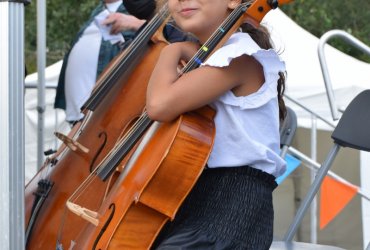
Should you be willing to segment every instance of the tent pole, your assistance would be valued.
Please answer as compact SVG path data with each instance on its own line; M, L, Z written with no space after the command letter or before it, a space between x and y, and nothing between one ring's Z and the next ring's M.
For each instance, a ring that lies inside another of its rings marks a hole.
M315 196L312 201L311 206L310 215L310 231L311 243L317 244L317 212L318 208L317 203L317 197ZM317 118L313 115L311 115L312 126L311 129L311 159L315 161L317 160ZM311 184L313 184L316 175L316 171L312 170L311 171Z
M24 220L24 151L24 76L25 72L24 53L24 5L29 2L26 0L0 0L0 104L0 111L1 115L0 124L0 193L1 197L0 208L0 245L2 249L24 249L24 229L25 225Z
M45 78L46 56L46 1L41 0L37 0L37 57L38 79L38 102L37 106L38 118L38 128L37 133L38 137L37 146L37 168L40 169L43 163L44 159L44 123L45 101Z

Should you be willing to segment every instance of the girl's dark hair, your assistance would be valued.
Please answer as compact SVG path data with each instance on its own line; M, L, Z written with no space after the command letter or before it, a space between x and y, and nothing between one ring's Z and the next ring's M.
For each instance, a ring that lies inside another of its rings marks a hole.
M156 8L156 1L154 0L122 0L125 7L130 14L140 19L144 19L148 20L149 19L154 15Z
M242 31L249 34L252 38L262 49L266 49L267 50L273 48L267 28L260 24L258 28L256 28L249 23L245 23L241 25L241 27ZM279 72L280 77L278 81L277 88L278 95L279 111L279 116L281 122L285 117L287 112L286 109L285 103L283 99L283 95L285 90L285 72Z

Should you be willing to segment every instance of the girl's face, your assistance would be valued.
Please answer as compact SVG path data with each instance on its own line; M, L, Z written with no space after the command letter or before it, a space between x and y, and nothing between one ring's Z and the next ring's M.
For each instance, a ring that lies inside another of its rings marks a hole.
M240 4L241 0L169 0L168 3L170 12L178 25L186 32L190 32L197 36L203 44L211 35L221 24L230 13L232 9L236 7Z

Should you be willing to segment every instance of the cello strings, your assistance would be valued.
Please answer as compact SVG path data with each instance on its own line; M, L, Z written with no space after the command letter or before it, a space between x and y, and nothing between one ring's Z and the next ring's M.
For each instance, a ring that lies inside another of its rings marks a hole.
M224 22L220 26L211 36L207 41L197 52L183 69L179 75L187 72L194 68L199 66L199 59L203 59L211 53L207 49L215 42L219 43L218 39L222 38L223 33L227 33L232 26L230 25L241 15L241 11L243 7L247 7L250 2L246 3L242 3L235 9L232 12ZM99 165L93 172L94 174L90 177L86 179L78 190L85 190L86 185L92 182L98 170L100 170L109 164L116 155L120 150L134 134L144 123L148 116L145 110L140 117L123 137L117 142L113 148L105 157ZM84 192L79 193L74 193L71 198L78 194L77 198ZM227 31L226 27L230 27Z
M112 149L105 157L99 165L100 166L94 169L97 170L101 168L101 165L108 165L109 163L116 155L119 151L125 144L128 141L133 137L139 128L143 125L145 121L148 117L146 112L145 110L136 122L135 122L133 126L131 126L124 136L122 136Z
M148 118L145 111L140 118L130 129L126 135L122 137L110 152L106 156L96 169L97 171L100 170L109 164L119 151L127 142L138 128L143 124L144 120ZM209 44L211 44L218 40L220 36L225 32L227 32L226 27L229 27L236 19L240 15L242 7L246 7L248 3L244 3L239 5L236 9L234 9L230 15L212 35L207 41L204 46L209 47ZM186 72L190 71L192 67L195 67L199 65L196 61L197 58L203 58L209 54L208 51L201 48L197 52L186 66L183 68L182 72Z
M235 22L238 17L242 12L242 9L251 3L250 1L248 2L240 4L237 8L236 7L214 33L211 36L206 42L197 52L191 59L188 63L182 70L180 74L180 75L186 73L195 68L199 66L205 58L205 57L209 55L208 48L210 48L212 44L217 43L221 35L228 32L229 30L232 27L230 26L233 22ZM229 29L224 28L226 27L230 27Z
M122 137L112 150L105 158L102 163L107 162L107 165L116 154L121 147L121 145L125 143L133 132L134 131L143 123L138 122L140 123L135 123L136 126L133 126L128 133L126 137ZM200 49L193 58L187 66L183 70L183 72L186 72L190 70L191 66L195 67L194 66L196 59L200 57L201 58L205 57L205 55L207 51ZM217 31L212 34L211 38L207 41L206 46L209 47L207 44L211 44L219 36L220 30L224 30L224 28L219 28ZM234 10L228 18L224 21L223 26L226 26L230 21L231 20L235 19L236 14L238 9L240 9L240 7L238 7L238 8ZM139 36L143 36L145 32L141 32ZM162 12L167 12L167 6L164 7L166 7L164 11ZM145 116L145 112L143 115ZM99 169L101 168L100 166Z
M130 52L136 52L137 50L141 45L147 38L149 34L151 34L154 29L158 24L162 23L168 13L167 5L165 5L162 9L160 13L153 18L153 23L152 25L148 24L147 26L148 28L143 30L143 31L138 34L137 39L134 40L129 46L126 50L127 50ZM114 69L114 74L116 74L119 69ZM117 66L121 67L123 63L122 62ZM122 55L122 57L127 57L124 55ZM137 42L134 41L137 40Z
M153 32L158 25L163 22L168 14L168 8L166 3L161 9L144 28L142 32L140 32L130 45L125 49L125 52L118 57L121 58L117 64L113 67L105 74L103 76L99 82L104 82L96 86L101 86L94 91L94 96L100 95L103 90L110 82L121 70L121 69L127 62L127 58L131 58L138 50L142 45L143 42L147 39L149 34L153 33Z
M138 129L144 123L146 119L148 119L147 113L145 110L142 115L139 118L129 130L119 141L114 147L105 157L89 176L72 195L69 200L73 201L79 198L84 192L89 185L97 178L96 173L103 168L109 164L119 151L125 144L127 141L131 139L131 138Z

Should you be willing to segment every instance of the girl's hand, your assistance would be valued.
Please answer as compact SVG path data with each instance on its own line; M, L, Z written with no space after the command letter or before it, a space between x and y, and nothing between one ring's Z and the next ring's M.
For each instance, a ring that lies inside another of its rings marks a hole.
M112 25L111 30L111 34L116 34L124 31L131 30L138 30L145 22L145 20L143 20L139 19L134 16L121 13L112 13L103 21L102 25Z

